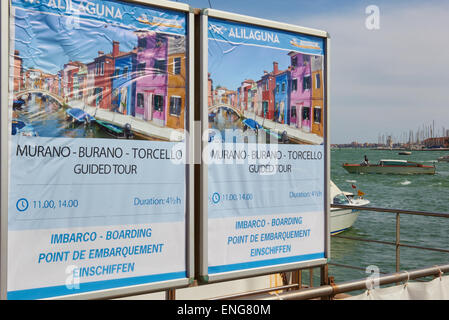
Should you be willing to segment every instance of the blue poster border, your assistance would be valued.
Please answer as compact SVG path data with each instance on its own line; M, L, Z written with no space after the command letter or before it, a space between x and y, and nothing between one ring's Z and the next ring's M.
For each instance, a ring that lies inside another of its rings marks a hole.
M250 269L263 267L267 267L277 265L301 262L306 261L318 259L325 258L325 252L314 253L280 258L271 259L255 261L239 263L225 265L211 266L208 268L208 272L210 275L215 274L227 272L240 271Z
M187 271L180 271L182 272L177 272L142 276L118 279L99 281L84 283L80 283L78 288L73 288L71 289L64 285L38 288L32 289L9 291L7 293L7 298L13 300L23 300L42 299L84 293L101 290L114 289L131 286L173 280L183 279L187 278Z

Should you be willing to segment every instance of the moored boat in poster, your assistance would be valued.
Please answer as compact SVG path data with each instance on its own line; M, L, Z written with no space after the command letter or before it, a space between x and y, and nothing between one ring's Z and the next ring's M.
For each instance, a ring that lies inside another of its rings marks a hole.
M133 134L131 130L131 126L128 124L125 125L125 127L122 127L109 122L97 119L95 119L95 122L109 134L117 138L124 138L128 139L133 137Z
M12 128L11 134L13 135L32 136L37 136L37 134L33 126L30 124L18 119L13 119L11 128Z
M71 121L81 123L84 122L90 122L96 120L92 116L83 110L78 108L70 108L66 110L67 119L69 120L73 120Z

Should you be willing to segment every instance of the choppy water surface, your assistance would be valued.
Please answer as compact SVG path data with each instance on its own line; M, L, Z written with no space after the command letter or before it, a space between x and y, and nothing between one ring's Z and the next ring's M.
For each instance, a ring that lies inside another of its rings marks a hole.
M352 184L365 193L365 197L371 201L370 206L377 207L449 213L449 162L437 162L438 157L449 154L449 151L413 151L411 155L398 155L398 151L383 151L364 149L331 149L331 179L343 190L352 191ZM331 263L338 263L365 268L371 265L377 266L381 272L389 273L395 271L395 246L352 241L331 237ZM449 219L429 217L401 215L400 221L401 227L401 242L414 245L449 249ZM429 165L436 164L436 175L411 175L349 174L341 167L342 163L361 163L365 154L372 163L376 163L381 159L404 159L418 162ZM351 229L341 234L343 235L395 242L395 214L390 213L370 212L362 211L357 220ZM401 270L409 270L441 264L449 264L449 254L401 247L400 255L401 261ZM370 275L362 271L330 266L329 273L338 282L364 278Z

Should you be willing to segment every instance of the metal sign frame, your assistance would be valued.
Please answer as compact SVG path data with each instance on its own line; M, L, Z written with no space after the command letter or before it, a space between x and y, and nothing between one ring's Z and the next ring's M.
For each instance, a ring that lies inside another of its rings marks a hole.
M208 169L208 165L202 161L201 168L201 195L199 231L199 249L200 253L198 270L199 274L199 280L204 283L238 279L273 273L326 265L330 256L330 225L329 221L330 209L329 195L330 167L329 119L330 111L329 95L330 91L329 78L330 63L329 58L330 35L324 31L297 26L279 22L212 9L205 9L201 11L200 22L200 58L201 62L200 81L200 99L202 135L208 130L208 17L212 18L262 27L283 31L287 31L304 35L319 37L324 40L324 68L323 73L325 86L324 113L323 119L324 123L324 184L324 209L325 213L324 222L324 253L325 257L313 260L276 265L212 274L208 274ZM201 147L204 151L208 143L203 136Z
M186 248L186 278L107 289L54 297L48 299L95 299L120 297L140 294L188 286L194 279L194 174L194 155L193 151L194 141L194 27L194 16L193 9L188 5L183 3L161 0L116 0L131 5L136 4L155 8L181 12L186 14L187 37L186 46L186 99L185 103L186 109L185 115L186 133L186 155L185 174L186 180L185 191L185 214ZM12 91L12 83L9 72L13 55L10 51L10 32L11 24L10 17L11 1L1 1L1 94L0 128L1 138L0 143L1 157L1 181L0 188L1 198L0 243L0 299L7 300L8 230L9 171L10 166L9 159L10 148L9 135L11 131L11 125L8 105L13 104L10 100L10 88Z

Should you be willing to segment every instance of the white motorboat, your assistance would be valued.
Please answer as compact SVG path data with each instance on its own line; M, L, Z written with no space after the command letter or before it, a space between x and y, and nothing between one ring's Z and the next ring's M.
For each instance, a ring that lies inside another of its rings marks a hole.
M355 222L358 217L360 211L355 209L347 209L331 208L330 219L330 223L331 235L337 234L346 230L352 226ZM332 180L330 182L330 192L332 204L336 204L358 206L364 206L370 203L370 201L359 196L355 196L352 192L344 192L339 189Z

